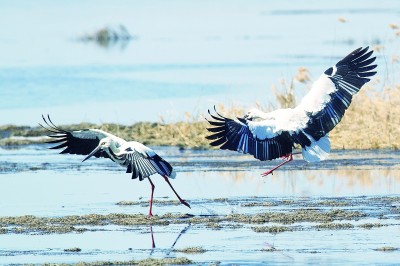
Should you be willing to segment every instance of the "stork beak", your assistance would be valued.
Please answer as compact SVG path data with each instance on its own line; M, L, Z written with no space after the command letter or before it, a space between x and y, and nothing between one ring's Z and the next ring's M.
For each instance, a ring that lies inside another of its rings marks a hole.
M82 162L86 161L88 159L94 155L100 148L100 146L97 146L88 156L84 158Z

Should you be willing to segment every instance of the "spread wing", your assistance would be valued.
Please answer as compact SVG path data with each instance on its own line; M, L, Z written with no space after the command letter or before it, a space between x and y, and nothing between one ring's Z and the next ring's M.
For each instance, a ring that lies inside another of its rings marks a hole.
M213 141L209 144L212 146L220 146L220 149L226 149L241 152L245 154L251 154L256 158L262 161L271 160L290 154L294 145L293 140L288 131L280 131L266 135L264 134L257 134L257 132L266 132L271 131L272 126L262 124L258 124L239 118L235 120L222 116L215 111L217 115L212 115L209 110L209 113L213 120L207 120L212 127L206 129L212 134L206 137L206 138Z
M48 115L47 119L42 115L45 125L38 124L51 133L49 137L55 139L47 142L48 143L59 144L50 148L51 149L58 149L65 148L59 153L64 154L70 153L69 154L87 155L91 152L98 146L101 139L112 135L106 132L100 130L92 129L87 129L76 131L67 131L60 128L54 125L49 116ZM98 158L100 157L109 158L108 153L99 150L94 156Z
M368 47L364 48L358 48L341 60L333 67L328 68L324 73L313 85L309 93L305 96L300 104L297 108L303 109L307 114L309 119L303 131L311 136L316 140L318 140L332 130L341 120L345 112L351 103L352 98L371 77L376 74L376 71L370 71L375 69L377 65L372 65L376 58L370 56L374 53L372 50L368 52Z

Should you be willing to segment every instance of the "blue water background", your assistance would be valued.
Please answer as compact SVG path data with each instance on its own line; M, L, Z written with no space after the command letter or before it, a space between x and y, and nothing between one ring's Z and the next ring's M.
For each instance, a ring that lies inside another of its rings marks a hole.
M0 1L0 124L37 125L41 115L49 113L57 124L78 123L84 121L96 123L111 122L130 124L139 121L158 121L162 118L168 122L186 119L183 113L188 112L196 116L205 112L215 104L234 105L250 107L258 102L263 105L275 102L272 85L279 84L281 78L290 81L302 65L310 70L311 78L315 78L344 55L361 46L384 47L378 54L378 76L387 84L394 84L398 81L399 67L391 62L391 58L399 53L400 39L390 27L389 23L400 23L400 4L396 1L256 1L186 1L182 0L160 1L20 1ZM105 26L116 27L123 24L135 38L131 41L103 47L93 42L82 42L77 39L85 34L91 34ZM296 84L296 95L300 97L308 90L303 84ZM346 22L340 22L338 18L344 18Z

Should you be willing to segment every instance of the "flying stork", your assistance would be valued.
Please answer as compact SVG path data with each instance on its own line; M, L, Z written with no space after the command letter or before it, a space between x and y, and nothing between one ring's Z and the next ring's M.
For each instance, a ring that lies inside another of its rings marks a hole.
M85 129L77 131L67 131L54 125L49 116L46 118L42 115L44 121L46 125L38 124L51 133L48 137L55 138L46 143L59 144L49 149L56 149L65 148L60 154L72 154L87 155L82 162L93 156L98 157L109 158L116 163L127 168L126 173L132 173L132 180L137 178L141 181L147 178L151 186L151 192L149 212L149 216L152 216L152 205L155 186L150 178L151 175L156 174L161 175L171 188L181 203L190 208L189 204L179 196L168 179L169 178L175 178L175 173L171 165L152 150L139 142L133 141L128 142L116 136L104 131L97 129Z
M293 160L293 152L294 144L301 145L303 159L308 162L316 162L326 159L330 151L330 142L328 133L340 122L353 97L361 88L377 72L372 70L378 65L372 65L376 57L371 57L373 51L367 47L357 49L339 61L336 65L329 68L314 82L310 90L297 107L293 108L279 109L267 113L257 109L252 109L242 118L233 119L225 117L216 111L214 115L208 110L209 114L213 119L207 120L212 127L207 130L212 133L208 137L211 146L217 146L221 149L226 149L252 155L258 160L265 161L280 158L285 159L282 163L261 175L265 177L281 166Z

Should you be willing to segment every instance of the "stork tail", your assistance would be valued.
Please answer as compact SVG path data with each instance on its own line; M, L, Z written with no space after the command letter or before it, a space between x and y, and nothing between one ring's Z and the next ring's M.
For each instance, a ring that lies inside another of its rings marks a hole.
M317 140L319 141L315 141L312 137L308 136L311 140L311 145L309 146L305 146L302 150L303 159L308 162L318 162L327 158L330 152L330 140L328 135L327 135Z

